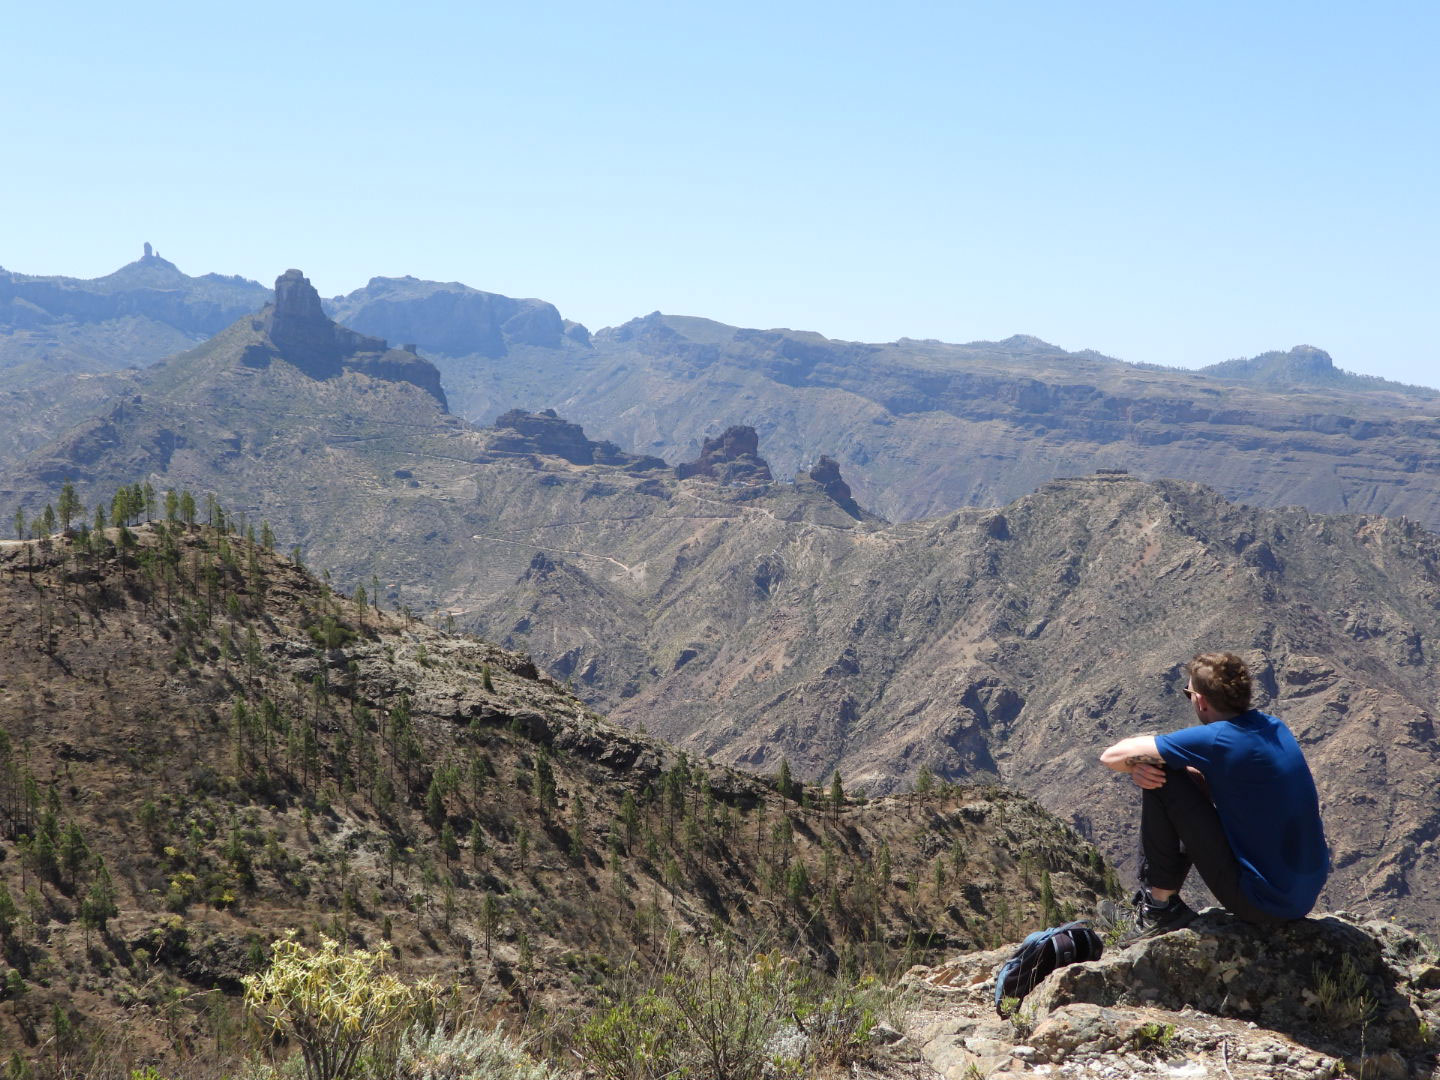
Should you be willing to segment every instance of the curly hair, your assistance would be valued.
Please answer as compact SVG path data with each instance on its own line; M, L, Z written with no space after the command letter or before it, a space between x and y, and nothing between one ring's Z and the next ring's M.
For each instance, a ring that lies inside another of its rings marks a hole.
M1206 698L1212 706L1223 712L1243 713L1251 709L1252 679L1245 662L1237 655L1227 652L1211 652L1196 655L1187 666L1187 673L1195 691Z

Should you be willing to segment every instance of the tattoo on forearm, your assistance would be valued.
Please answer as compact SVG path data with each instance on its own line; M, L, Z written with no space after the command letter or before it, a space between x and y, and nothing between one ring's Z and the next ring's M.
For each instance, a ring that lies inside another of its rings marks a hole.
M1132 768L1137 765L1144 764L1159 766L1163 766L1163 759L1157 755L1151 754L1136 754L1130 756L1125 759L1125 764Z

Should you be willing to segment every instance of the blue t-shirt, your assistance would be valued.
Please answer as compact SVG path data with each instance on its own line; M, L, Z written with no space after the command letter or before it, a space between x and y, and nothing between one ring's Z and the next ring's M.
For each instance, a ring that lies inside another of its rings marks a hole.
M1253 709L1229 720L1195 726L1156 738L1157 750L1167 765L1196 768L1203 773L1223 827L1241 869L1241 889L1256 906L1281 918L1301 918L1311 910L1328 875L1329 861L1313 778L1300 748L1288 728L1276 718Z

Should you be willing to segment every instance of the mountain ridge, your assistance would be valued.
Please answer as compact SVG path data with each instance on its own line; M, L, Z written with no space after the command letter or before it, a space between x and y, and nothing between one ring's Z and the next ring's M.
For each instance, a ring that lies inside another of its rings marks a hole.
M1383 731L1389 751L1354 777L1334 768L1325 794L1344 821L1335 896L1430 924L1440 853L1431 842L1437 823L1413 784L1430 767L1439 624L1425 597L1439 598L1437 538L1406 522L1244 508L1184 481L1150 482L1120 471L1046 483L1008 506L891 525L853 511L863 505L839 465L797 483L776 482L754 427L715 441L706 476L621 451L555 415L517 414L505 428L473 429L416 382L289 364L246 365L266 320L246 318L204 348L154 368L140 400L122 403L83 443L61 440L10 499L75 479L87 502L126 475L219 492L224 501L300 540L307 556L351 585L383 578L390 603L436 611L501 643L523 648L622 722L656 731L696 753L765 770L787 755L796 774L819 783L836 769L872 793L895 791L924 767L943 777L1000 778L1041 794L1049 808L1090 829L1123 866L1134 817L1092 760L1106 736L1174 714L1177 665L1200 647L1231 647L1252 656L1266 694L1326 756L1359 753L1369 730ZM1095 664L1096 649L1133 655L1133 679ZM1051 740L1060 730L1077 742L1058 753ZM1213 581L1236 585L1210 602Z
M392 341L416 345L439 369L447 402L455 414L482 425L513 409L533 414L550 407L603 440L675 463L697 459L704 441L739 423L756 429L778 474L792 476L826 455L837 461L860 504L891 520L923 518L964 506L1004 504L1053 477L1121 466L1138 474L1218 483L1230 498L1272 507L1297 501L1318 512L1363 511L1415 518L1440 529L1440 463L1432 449L1440 430L1440 392L1350 375L1309 345L1187 372L1116 360L1088 350L1071 353L1022 333L998 342L961 345L905 339L883 345L834 341L814 332L739 328L700 318L655 313L591 334L542 300L516 300L462 285L409 278L373 278L363 289L324 302L328 310ZM53 324L50 338L13 327L7 335L0 303L0 366L9 343L31 359L11 368L13 378L49 386L47 412L76 414L53 404L75 384L50 380L84 326ZM129 316L108 321L77 370L101 370L132 362L159 323ZM37 444L19 399L0 399L0 417L23 434L17 453ZM169 352L195 343L170 326ZM151 254L154 271L174 275L170 264Z

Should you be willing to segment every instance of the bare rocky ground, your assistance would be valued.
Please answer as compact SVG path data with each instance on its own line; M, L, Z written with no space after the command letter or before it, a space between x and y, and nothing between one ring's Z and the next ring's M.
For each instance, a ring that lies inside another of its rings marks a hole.
M1437 1074L1433 1047L1440 969L1427 943L1390 923L1359 922L1347 913L1320 914L1273 932L1248 927L1218 909L1209 909L1188 929L1108 951L1100 961L1057 970L1030 993L1009 1020L996 1015L993 993L995 972L1011 949L968 952L935 966L914 968L905 978L913 996L904 1036L881 1055L891 1064L878 1076L977 1080L984 1077L1035 1076L1129 1080L1190 1077L1235 1080L1323 1080L1345 1076L1408 1080Z

